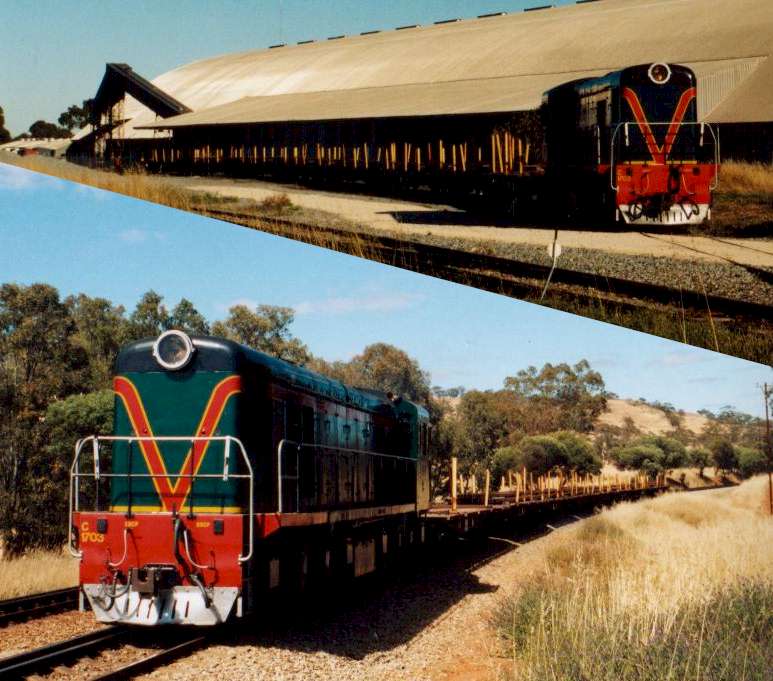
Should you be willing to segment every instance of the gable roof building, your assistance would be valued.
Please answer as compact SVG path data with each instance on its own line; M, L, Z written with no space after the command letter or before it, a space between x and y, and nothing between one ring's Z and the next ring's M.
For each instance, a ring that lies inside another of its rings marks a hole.
M698 113L700 120L723 124L769 123L773 118L773 3L769 0L585 0L572 5L459 20L446 20L435 24L331 38L207 58L163 73L141 88L131 79L119 115L111 117L111 133L125 140L154 138L180 128L277 122L487 114L531 110L539 107L543 92L566 81L603 74L629 65L659 61L678 63L692 67L698 79ZM125 65L108 65L107 77L114 79L116 66L132 71Z

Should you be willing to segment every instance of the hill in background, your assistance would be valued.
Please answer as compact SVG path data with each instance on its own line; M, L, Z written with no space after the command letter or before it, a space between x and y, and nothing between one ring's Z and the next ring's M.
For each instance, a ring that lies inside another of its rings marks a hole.
M621 399L608 399L606 411L600 415L596 422L598 426L604 424L623 428L627 419L630 418L635 426L644 434L663 435L673 430L674 426L666 410L637 400ZM677 411L672 413L680 417L682 427L696 435L700 434L709 421L706 417L698 413L688 412L681 413Z

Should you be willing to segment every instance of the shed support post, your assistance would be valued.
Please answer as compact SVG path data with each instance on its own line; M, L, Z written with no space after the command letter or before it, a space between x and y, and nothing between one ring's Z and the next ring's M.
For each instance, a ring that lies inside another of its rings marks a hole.
M456 513L457 507L457 458L452 456L451 461L451 511Z

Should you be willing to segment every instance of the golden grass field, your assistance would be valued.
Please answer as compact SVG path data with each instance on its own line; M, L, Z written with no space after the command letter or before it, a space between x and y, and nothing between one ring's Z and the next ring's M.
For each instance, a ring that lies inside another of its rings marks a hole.
M759 476L738 487L690 494L672 494L643 502L621 504L567 532L560 543L547 544L540 568L503 600L493 620L510 660L504 677L522 680L584 681L675 680L715 681L770 680L773 667L773 519L767 512L767 477Z
M78 585L78 561L65 552L34 551L18 558L10 559L0 558L0 599L5 599Z
M722 163L720 174L720 187L723 192L737 194L758 194L773 197L773 164L753 163L746 163L735 161L726 161Z

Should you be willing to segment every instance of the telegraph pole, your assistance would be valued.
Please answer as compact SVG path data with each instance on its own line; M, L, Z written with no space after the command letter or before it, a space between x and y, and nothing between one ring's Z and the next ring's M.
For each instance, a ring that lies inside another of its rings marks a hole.
M770 514L773 515L773 441L771 441L771 431L769 409L770 398L773 393L773 387L765 383L763 386L763 392L765 403L766 437L766 445L768 464L769 494L769 506Z

